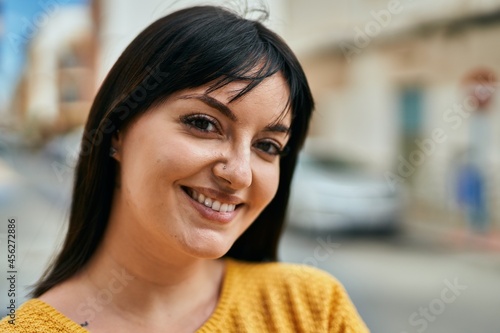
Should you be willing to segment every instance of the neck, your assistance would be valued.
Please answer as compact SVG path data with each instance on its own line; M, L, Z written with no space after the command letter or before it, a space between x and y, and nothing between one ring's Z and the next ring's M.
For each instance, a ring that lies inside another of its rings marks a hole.
M106 302L106 310L127 318L135 317L138 322L157 321L164 317L181 318L187 314L202 310L212 312L216 305L223 276L223 262L218 260L194 258L158 241L153 235L145 235L137 230L127 230L123 225L136 225L125 220L118 221L112 213L107 231L102 243L88 264L77 277L86 287L85 293Z

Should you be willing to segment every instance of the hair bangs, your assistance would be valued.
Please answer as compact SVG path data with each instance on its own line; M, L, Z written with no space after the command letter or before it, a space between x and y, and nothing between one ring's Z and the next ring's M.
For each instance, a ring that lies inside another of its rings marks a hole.
M265 47L265 42L259 41L256 45L254 50L249 51L246 57L243 58L241 62L234 62L234 66L229 67L230 64L224 69L223 74L219 76L206 92L209 93L219 89L233 82L249 82L244 88L239 90L230 100L229 103L230 103L242 97L249 92L267 78L281 71L283 66L283 61L276 52L269 47Z
M263 41L257 35L258 40L251 44L253 48L248 52L246 57L242 57L242 62L236 62L234 67L225 69L225 73L221 76L207 89L207 93L215 91L233 82L248 82L243 88L236 91L235 95L228 101L230 103L239 99L252 90L266 79L280 72L286 77L284 70L285 61L280 54L270 43ZM279 124L289 113L296 95L292 93L290 82L288 82L290 86L288 87L289 92L287 102L280 114L271 125Z

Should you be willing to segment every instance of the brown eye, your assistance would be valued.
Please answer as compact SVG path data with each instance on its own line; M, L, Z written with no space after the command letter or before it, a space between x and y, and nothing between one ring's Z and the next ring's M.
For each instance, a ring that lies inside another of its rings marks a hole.
M273 156L280 155L282 151L279 145L271 141L263 141L256 144L256 148L266 153L266 154L273 155Z
M184 117L181 119L183 123L190 127L202 132L218 132L216 121L209 117L208 116L199 114L200 115L191 115Z
M202 119L196 119L192 121L192 124L196 127L201 130L208 131L210 131L211 127L209 127L214 125L212 124L208 120Z

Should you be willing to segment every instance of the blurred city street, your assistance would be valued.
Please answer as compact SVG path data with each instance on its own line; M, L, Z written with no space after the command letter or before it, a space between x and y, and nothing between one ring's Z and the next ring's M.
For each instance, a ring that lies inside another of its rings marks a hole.
M497 333L500 326L500 251L483 247L470 247L445 241L443 232L431 227L422 227L425 223L417 221L406 221L401 232L394 235L336 235L329 233L309 233L292 229L286 231L280 249L281 260L311 265L328 271L343 283L362 316L374 333L407 333L418 332L441 333ZM17 236L18 254L18 291L23 295L27 292L26 286L36 281L63 235L71 184L71 175L69 171L61 177L54 168L54 161L42 154L23 150L2 151L0 159L2 184L8 184L7 177L12 180L10 190L0 192L0 211L2 222L6 222L8 217L15 217L18 224ZM0 287L0 294L5 296L6 284L3 278ZM5 223L2 223L2 248L5 240ZM1 259L1 267L5 272L6 261ZM5 307L3 303L1 315L5 315ZM18 304L25 298L19 297Z
M317 0L179 1L157 0L128 1L120 0L0 0L0 270L0 316L7 315L8 271L16 271L16 307L28 298L29 288L40 277L63 238L68 217L75 160L92 103L105 77L128 43L153 21L177 9L202 3L226 6L238 13L269 10L269 20L262 22L283 37L302 65L316 103L308 137L298 163L291 190L287 224L280 248L280 259L325 269L341 281L373 333L500 333L500 125L500 0L431 0L345 1ZM15 224L16 262L8 263L8 236ZM127 98L139 96L136 89Z

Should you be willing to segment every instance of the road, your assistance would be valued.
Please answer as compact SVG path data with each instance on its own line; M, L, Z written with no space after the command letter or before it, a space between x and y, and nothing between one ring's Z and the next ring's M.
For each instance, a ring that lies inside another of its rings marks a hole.
M335 237L331 235L313 235L286 230L280 248L281 260L307 264L326 270L341 281L373 333L500 333L500 253L459 250L429 242L421 235L414 235L407 231L391 238L361 237ZM49 159L40 154L18 151L0 154L0 181L10 186L0 187L0 272L8 271L5 252L6 228L4 224L9 217L16 217L18 238L17 277L18 305L26 296L26 286L36 281L64 234L64 223L66 219L72 178L70 172L60 173L60 169ZM7 287L3 272L0 284L0 315L5 315Z

